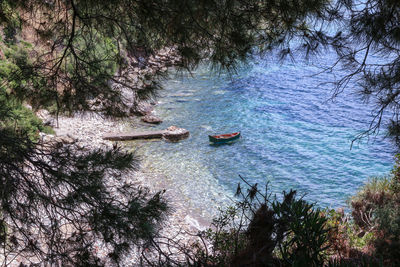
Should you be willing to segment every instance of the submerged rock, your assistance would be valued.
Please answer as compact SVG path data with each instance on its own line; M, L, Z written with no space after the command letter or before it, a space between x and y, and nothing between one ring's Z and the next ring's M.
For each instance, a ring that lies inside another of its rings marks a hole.
M167 141L173 142L177 142L181 140L185 139L189 137L189 131L185 129L174 126L169 126L163 134L163 139Z
M142 121L147 123L154 124L159 124L163 122L159 117L152 115L148 114L141 118Z

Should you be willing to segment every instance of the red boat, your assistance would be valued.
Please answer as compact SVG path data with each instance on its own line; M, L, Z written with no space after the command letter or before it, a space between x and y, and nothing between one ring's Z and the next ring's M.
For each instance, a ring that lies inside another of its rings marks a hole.
M213 135L209 135L209 141L213 143L224 143L228 142L233 141L240 138L240 132L236 132L234 133L227 134Z

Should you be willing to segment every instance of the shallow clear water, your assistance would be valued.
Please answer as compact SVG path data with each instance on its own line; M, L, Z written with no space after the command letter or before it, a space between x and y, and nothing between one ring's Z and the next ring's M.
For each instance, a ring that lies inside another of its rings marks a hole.
M338 96L333 103L329 100L332 94L332 85L322 83L335 79L332 74L311 75L321 71L318 67L307 64L301 60L295 63L288 62L281 64L261 59L239 70L237 75L216 75L202 67L192 76L179 76L167 81L159 104L155 110L156 114L163 118L164 123L156 128L165 128L173 124L188 129L192 135L187 140L174 144L161 141L153 142L136 142L135 146L141 143L140 153L144 155L143 166L163 174L162 186L167 186L183 199L191 210L203 214L214 213L215 207L227 202L227 198L232 196L240 179L239 173L251 183L265 184L269 180L272 192L277 193L292 188L307 194L305 198L323 207L336 207L345 205L346 199L371 176L386 174L390 171L393 161L393 148L387 140L379 137L354 143L351 150L351 142L359 133L367 129L371 119L371 107L362 103L357 95L353 94L354 85L350 85L347 91ZM242 139L235 143L216 147L209 144L207 134L231 133L229 132L242 131ZM329 64L329 58L320 61L319 64Z

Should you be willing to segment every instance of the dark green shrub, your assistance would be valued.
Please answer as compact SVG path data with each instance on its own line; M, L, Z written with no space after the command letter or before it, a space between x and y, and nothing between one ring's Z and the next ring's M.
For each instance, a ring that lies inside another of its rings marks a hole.
M350 199L350 205L352 208L352 216L356 224L364 229L368 230L376 226L376 219L378 209L385 206L391 201L393 197L393 193L391 189L391 177L376 177L369 180L357 193L357 194Z
M392 266L396 266L400 265L400 180L400 156L397 154L394 167L390 176L381 178L374 178L361 188L357 194L351 200L352 213L355 223L363 229L374 233L375 237L371 242L375 250L375 255L384 259L385 265Z
M29 59L29 49L33 46L26 42L21 42L17 45L10 45L3 47L5 59L0 61L0 105L9 112L3 117L0 123L0 127L5 128L9 128L25 134L33 141L37 141L39 132L54 133L50 127L44 126L42 122L31 109L27 108L24 104L24 99L30 100L30 103L35 101L35 95L40 94L41 91L46 91L44 84L41 84L40 80L34 72L34 68ZM35 90L39 88L42 90Z
M327 236L328 230L326 226L327 219L321 216L321 211L317 208L303 200L295 198L296 192L291 190L288 194L284 193L284 201L280 202L276 201L272 203L272 207L274 214L278 221L277 236L281 235L279 242L279 251L286 264L293 266L321 266L326 258L323 252L329 248Z
M14 44L16 42L16 38L17 34L21 30L21 26L20 19L18 15L15 11L12 6L12 1L1 1L0 4L0 23L2 22L6 22L3 29L4 39L6 43Z
M328 235L329 248L328 253L331 263L336 262L346 263L358 262L362 259L374 259L373 254L373 248L372 243L376 237L373 231L367 231L355 224L350 215L345 213L343 209L333 210L327 209L323 211L324 216L328 219L327 224L329 230Z
M39 132L43 132L51 134L55 132L50 127L44 126L42 121L35 115L33 111L24 106L20 103L14 99L8 98L0 93L0 104L7 108L9 110L8 117L3 119L0 123L0 128L8 128L12 129L17 132L25 133L32 141L37 141L39 136Z
M271 200L267 191L261 193L256 185L252 186L243 194L240 184L237 191L242 200L223 212L220 217L214 220L212 227L201 236L205 242L212 245L212 251L208 250L199 243L195 247L197 251L194 265L221 266L322 266L326 260L326 251L328 247L328 236L327 219L322 215L321 211L312 204L308 203L301 198L296 198L296 191L284 192L282 200Z

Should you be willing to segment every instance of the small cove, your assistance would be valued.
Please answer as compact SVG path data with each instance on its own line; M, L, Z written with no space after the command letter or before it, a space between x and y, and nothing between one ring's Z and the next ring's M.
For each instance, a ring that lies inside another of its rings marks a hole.
M179 201L183 201L189 212L207 218L216 214L217 209L229 203L240 180L239 173L251 183L257 183L262 186L269 182L269 187L272 193L279 193L284 190L295 189L309 201L317 202L319 206L335 208L345 205L345 201L371 176L388 174L393 164L393 147L382 135L351 143L357 135L367 129L371 120L371 106L362 103L358 95L354 94L355 84L350 84L347 90L331 101L332 85L325 83L334 80L333 75L325 73L316 75L320 68L302 61L278 63L272 60L257 59L231 76L224 74L217 75L206 68L200 68L191 75L180 75L172 78L164 83L164 90L155 109L155 114L163 119L163 123L155 128L162 129L172 125L188 129L191 135L189 139L176 143L168 143L161 141L136 141L131 143L143 157L142 166L147 172L156 174L155 182L159 188L166 188L172 191ZM212 134L233 132L242 131L242 139L233 144L215 147L209 144L207 135ZM149 129L149 126L135 126L135 130ZM325 61L330 63L330 58L326 55Z

